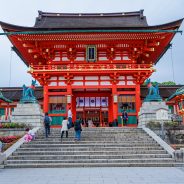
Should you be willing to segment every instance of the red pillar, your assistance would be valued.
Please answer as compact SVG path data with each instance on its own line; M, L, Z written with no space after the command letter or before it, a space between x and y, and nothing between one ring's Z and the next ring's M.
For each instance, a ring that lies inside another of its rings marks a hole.
M138 114L140 110L141 105L140 92L140 84L136 84L136 114L138 118Z
M71 84L68 84L67 87L67 107L66 111L67 113L70 107L71 107L72 114L73 114L73 110L72 101L72 91ZM70 102L68 101L69 97L71 101Z
M7 120L8 114L8 107L5 107L5 120Z
M108 96L108 121L111 122L113 121L113 102L112 95L110 96Z
M47 113L49 109L48 108L48 86L46 85L44 85L44 92L43 90L44 96L43 94L44 98L43 104L43 108L44 114L46 111Z
M72 96L72 108L73 118L72 118L74 122L76 119L76 96Z
M117 88L116 84L113 84L112 89L112 102L113 106L112 104L113 110L113 120L116 119L118 119L118 103L114 100L117 100L114 98L118 98L117 95Z

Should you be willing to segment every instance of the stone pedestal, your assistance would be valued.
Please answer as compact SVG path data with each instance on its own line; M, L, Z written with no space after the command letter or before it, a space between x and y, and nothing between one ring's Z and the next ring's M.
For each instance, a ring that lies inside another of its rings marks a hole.
M12 122L23 123L28 124L34 127L38 127L43 126L43 113L41 108L39 104L35 103L29 103L25 104L17 104L17 106L12 113Z
M156 119L156 113L159 109L163 109L167 111L168 111L168 121L172 120L171 119L171 114L169 109L165 102L161 101L163 102L145 102L143 103L141 109L140 107L139 118L139 122L138 127L140 127L141 128L147 126L145 125L151 121L160 121Z

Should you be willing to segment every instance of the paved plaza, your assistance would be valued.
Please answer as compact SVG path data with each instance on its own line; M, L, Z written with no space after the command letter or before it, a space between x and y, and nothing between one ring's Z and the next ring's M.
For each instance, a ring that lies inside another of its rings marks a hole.
M40 169L0 169L0 183L3 184L127 184L139 184L137 183L146 184L184 184L184 168L140 168L142 167L137 168L132 168L56 168L52 169L48 168Z

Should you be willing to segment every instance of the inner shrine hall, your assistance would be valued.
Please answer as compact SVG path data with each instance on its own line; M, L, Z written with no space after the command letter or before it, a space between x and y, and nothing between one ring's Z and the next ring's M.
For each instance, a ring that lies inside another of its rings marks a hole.
M34 27L28 27L13 25L8 23L0 22L0 24L13 46L13 49L26 65L29 68L28 73L43 86L44 99L41 103L44 112L49 112L53 120L53 124L60 124L64 116L67 116L67 111L71 106L74 121L78 115L84 121L92 120L96 126L104 126L108 123L117 119L120 126L122 111L124 108L128 113L128 125L136 125L139 111L142 103L140 96L140 85L155 72L154 67L170 46L170 43L182 23L182 19L160 25L149 26L142 10L141 11L114 13L52 13L39 11L35 23Z

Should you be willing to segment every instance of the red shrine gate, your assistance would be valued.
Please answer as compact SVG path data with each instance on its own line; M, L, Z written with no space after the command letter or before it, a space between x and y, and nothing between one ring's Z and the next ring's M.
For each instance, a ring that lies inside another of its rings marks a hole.
M65 14L40 12L36 20L34 27L27 27L17 26L1 22L0 23L4 31L8 33L8 37L13 45L14 50L29 68L29 72L44 88L44 101L43 110L51 115L55 124L61 124L61 119L67 115L67 109L71 106L74 117L79 116L85 121L92 119L97 126L101 126L116 119L121 123L120 115L121 116L122 109L127 109L129 116L129 120L128 124L136 124L139 110L141 105L140 96L140 86L154 71L153 65L156 64L169 47L171 41L180 26L182 19L171 23L155 26L148 26L146 19L142 10L136 12L114 13L92 14Z

